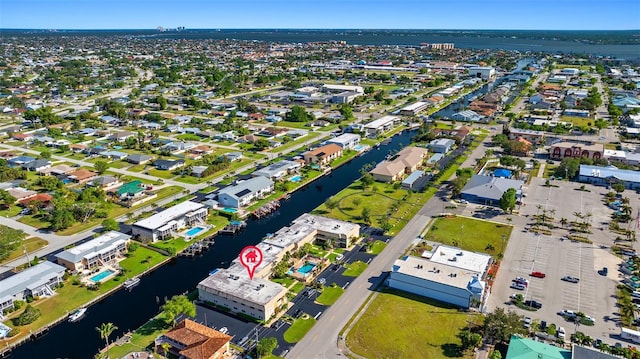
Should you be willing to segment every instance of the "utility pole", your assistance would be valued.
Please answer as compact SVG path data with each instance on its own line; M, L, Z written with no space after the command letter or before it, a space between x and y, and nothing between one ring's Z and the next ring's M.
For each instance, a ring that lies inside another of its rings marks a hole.
M31 266L31 264L29 260L28 253L26 247L26 245L23 245L23 252L26 258L27 262L29 266L30 268Z

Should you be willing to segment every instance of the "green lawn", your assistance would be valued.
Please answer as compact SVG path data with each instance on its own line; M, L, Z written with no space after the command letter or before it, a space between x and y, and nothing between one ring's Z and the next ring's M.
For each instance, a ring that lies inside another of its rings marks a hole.
M345 290L341 287L334 284L333 285L323 288L322 293L317 297L316 301L321 304L326 305L331 305L335 303Z
M117 358L122 358L129 353L133 352L144 351L147 347L151 346L156 338L161 334L165 332L169 329L162 318L157 317L152 319L139 328L134 331L132 336L130 342L120 346L113 346L109 352L110 357ZM111 337L111 341L115 340Z
M579 117L567 116L562 116L560 120L563 121L567 122L571 122L574 126L579 127L589 126L590 123L592 126L595 121L594 119L590 118Z
M135 165L128 168L127 170L133 172L143 172L147 165L145 164L141 164L139 165Z
M284 336L284 340L289 343L296 343L301 340L308 331L315 325L316 321L313 317L309 317L305 319L304 316L299 318L285 331Z
M47 241L37 237L31 237L22 241L20 246L11 252L10 252L8 257L4 260L0 262L0 264L9 262L19 257L24 256L24 246L26 246L27 253L29 254L49 245ZM30 259L34 256L29 255Z
M0 216L3 217L7 218L13 217L19 214L23 208L17 205L12 205L6 209L0 210Z
M347 335L346 342L348 346L354 353L369 358L396 358L411 359L428 358L433 359L457 357L462 358L473 358L472 353L460 353L460 339L456 336L462 328L466 327L468 321L479 322L483 319L481 315L462 312L456 308L426 298L398 292L383 292L378 294L366 311Z
M287 288L296 281L294 278L288 277L284 277L286 278L274 278L270 280L281 285L282 285Z
M175 174L174 174L170 171L163 170L159 170L154 168L147 170L147 172L149 175L165 179L170 179L176 176Z
M342 275L344 276L355 277L359 276L367 267L367 264L361 261L357 261L350 264L349 264L348 268L344 271Z
M388 244L384 242L379 240L376 240L371 247L371 254L377 255L385 249L387 245Z
M513 226L463 217L443 217L436 219L427 234L425 239L442 243L475 252L481 252L493 255L500 253L503 249L502 242L504 236L504 246L506 246L511 234Z
M290 290L290 292L297 294L299 293L306 287L304 283L300 282L297 282Z

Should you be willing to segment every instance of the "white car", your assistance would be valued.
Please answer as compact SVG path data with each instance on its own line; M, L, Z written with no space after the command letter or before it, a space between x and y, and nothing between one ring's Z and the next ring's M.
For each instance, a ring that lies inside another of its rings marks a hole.
M531 327L532 319L529 317L525 317L524 322L524 328L528 328L527 329Z
M513 282L520 283L524 285L524 286L528 286L529 282L529 280L525 278L521 277L515 277L513 280Z
M571 319L575 317L575 312L574 312L571 310L563 310L559 312L558 313L558 314L564 317Z
M526 288L526 286L520 283L515 282L511 284L510 288L520 290L525 290Z
M557 337L561 339L564 339L566 335L565 329L563 327L559 327L557 331Z

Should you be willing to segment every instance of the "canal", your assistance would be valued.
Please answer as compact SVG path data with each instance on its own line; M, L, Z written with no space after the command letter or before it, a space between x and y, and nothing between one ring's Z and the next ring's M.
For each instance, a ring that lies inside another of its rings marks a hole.
M320 178L292 194L289 200L284 201L279 210L271 216L258 220L249 220L246 230L235 237L223 236L216 237L214 246L201 256L190 259L179 257L142 278L140 284L130 292L124 290L120 290L89 308L85 317L76 323L63 322L51 328L47 334L37 340L28 342L14 349L11 358L70 358L85 359L92 358L105 345L95 328L104 323L111 322L119 328L111 334L110 341L122 336L125 332L136 329L157 314L165 299L184 292L194 290L198 282L205 278L212 269L227 266L239 253L244 246L258 243L268 233L272 233L287 225L301 214L312 210L321 204L329 197L339 192L360 177L360 169L366 164L380 162L391 151L396 151L409 144L413 133L405 131L401 134L394 136L388 144L372 150Z

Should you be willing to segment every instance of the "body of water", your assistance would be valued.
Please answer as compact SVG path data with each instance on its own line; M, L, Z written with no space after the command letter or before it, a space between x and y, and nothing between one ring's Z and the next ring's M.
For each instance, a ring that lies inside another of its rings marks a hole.
M190 259L179 257L142 278L140 284L131 291L120 290L89 308L85 317L76 323L63 322L51 328L48 333L39 339L14 348L11 357L28 359L39 358L74 358L83 359L92 358L105 345L95 328L104 323L113 322L119 329L110 336L112 341L127 331L136 329L158 313L165 299L175 295L194 290L197 284L215 268L228 266L244 246L257 244L267 233L273 233L284 226L288 225L301 214L312 210L360 177L360 170L365 164L382 161L389 151L396 151L409 144L413 133L405 131L401 134L393 137L389 144L368 152L313 182L292 194L289 200L283 201L279 210L271 216L257 220L248 220L247 230L236 236L217 236L214 245L203 256Z

